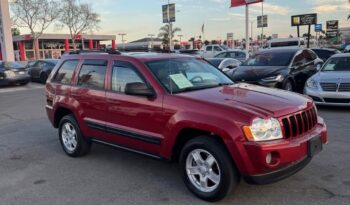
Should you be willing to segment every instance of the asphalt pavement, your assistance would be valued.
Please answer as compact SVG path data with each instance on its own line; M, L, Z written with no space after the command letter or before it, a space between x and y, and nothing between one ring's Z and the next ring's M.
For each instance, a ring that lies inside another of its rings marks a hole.
M159 161L135 154L101 145L94 145L90 154L82 158L70 158L64 154L59 143L57 130L52 127L47 118L44 107L45 102L43 85L31 84L24 87L14 87L0 88L0 204L4 205L19 204L17 205L78 204L90 205L103 204L131 205L176 204L182 205L193 204L209 204L195 197L187 190L180 177L177 164ZM325 118L329 131L329 142L321 153L316 156L308 166L295 175L285 180L270 185L256 186L242 182L235 191L222 201L214 204L264 204L268 205L279 204L323 204L350 205L350 108L333 108L319 107L319 114Z

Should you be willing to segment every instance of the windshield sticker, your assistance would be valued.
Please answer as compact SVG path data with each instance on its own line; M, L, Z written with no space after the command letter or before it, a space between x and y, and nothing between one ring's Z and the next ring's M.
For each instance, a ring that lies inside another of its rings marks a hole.
M183 88L193 87L193 84L182 74L172 74L174 75L169 75L173 82L177 85L179 89L185 89Z
M329 64L331 63L327 64L325 67L325 70L333 70L335 66L335 64Z

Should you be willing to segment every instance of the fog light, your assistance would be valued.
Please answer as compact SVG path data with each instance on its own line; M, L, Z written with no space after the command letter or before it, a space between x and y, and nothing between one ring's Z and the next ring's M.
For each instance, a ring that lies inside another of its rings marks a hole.
M266 155L266 162L267 164L271 164L272 160L272 154L270 153Z

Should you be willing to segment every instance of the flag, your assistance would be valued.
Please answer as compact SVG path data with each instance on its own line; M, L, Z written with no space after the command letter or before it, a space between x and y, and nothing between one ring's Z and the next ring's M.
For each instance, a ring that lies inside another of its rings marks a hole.
M231 0L231 7L236 7L245 5L250 4L256 3L263 2L263 0Z
M203 22L202 29L201 28L202 31L202 35L204 33L205 25Z

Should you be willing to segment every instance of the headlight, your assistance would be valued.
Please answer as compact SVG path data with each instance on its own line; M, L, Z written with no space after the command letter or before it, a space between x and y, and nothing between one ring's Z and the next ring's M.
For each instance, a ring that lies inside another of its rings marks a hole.
M248 140L251 141L267 141L271 140L282 139L283 137L280 124L278 120L274 118L266 119L265 119L258 118L254 119L251 126L245 126L243 127L244 133Z
M16 76L17 75L13 72L14 71L8 70L4 72L7 78L12 78Z
M317 88L318 86L316 81L312 79L309 79L309 81L308 79L306 83L307 87L312 88Z
M267 82L281 82L285 79L284 78L282 75L279 75L275 76L269 77L262 79L262 81Z

